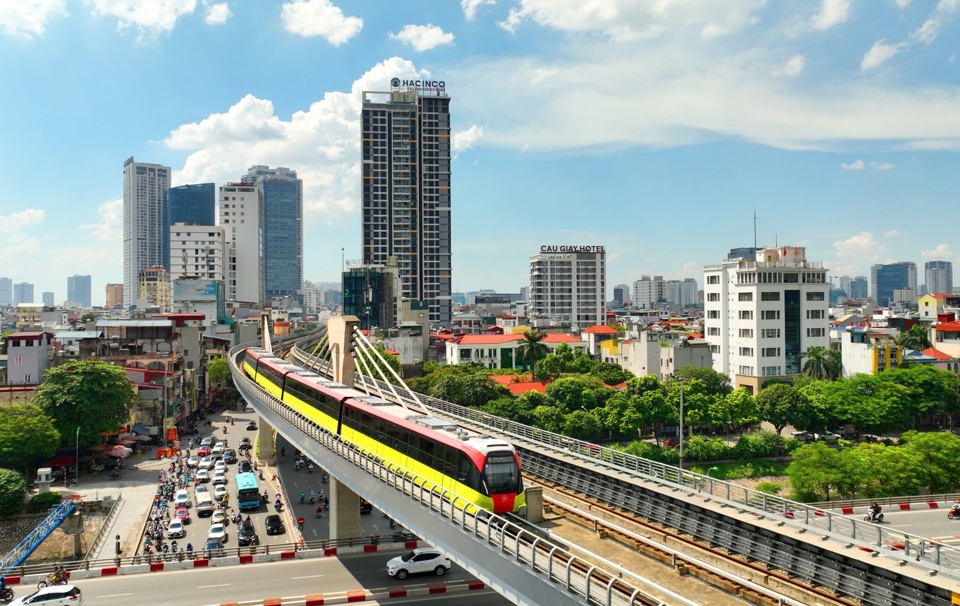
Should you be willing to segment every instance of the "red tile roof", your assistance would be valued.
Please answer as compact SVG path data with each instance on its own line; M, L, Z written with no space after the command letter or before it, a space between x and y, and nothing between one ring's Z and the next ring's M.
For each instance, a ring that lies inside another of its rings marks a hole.
M519 395L533 391L545 393L546 389L545 384L541 382L525 382L523 383L511 383L507 385L508 390L514 395Z
M520 334L494 334L486 335L468 334L454 340L462 345L491 345L502 344L521 340L525 337Z
M583 340L572 335L556 333L554 334L547 334L541 342L550 344L557 343L584 343Z
M954 321L935 326L937 331L948 332L960 332L960 321Z
M617 334L617 331L613 328L607 325L595 325L588 328L583 331L584 334Z
M935 348L931 347L921 351L920 353L934 358L938 360L951 360L955 357L940 351Z

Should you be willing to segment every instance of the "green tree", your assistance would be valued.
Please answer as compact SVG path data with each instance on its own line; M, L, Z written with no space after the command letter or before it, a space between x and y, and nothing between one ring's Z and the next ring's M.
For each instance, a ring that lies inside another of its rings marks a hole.
M538 406L532 411L533 419L533 425L538 428L555 433L562 433L566 422L565 415L563 411L557 406Z
M562 374L572 373L581 374L589 374L598 363L593 360L581 349L575 350L565 343L560 343L555 350L544 358L541 365L543 370L551 376L558 376Z
M536 376L536 365L538 360L545 357L549 350L542 342L546 335L542 333L527 330L524 334L522 339L516 347L516 360L523 363L530 368L532 378Z
M564 435L587 441L594 441L600 437L601 425L596 415L584 410L575 410L565 416L563 431Z
M214 360L207 365L207 374L212 385L221 388L228 388L233 386L232 377L228 360L222 357Z
M528 406L529 401L524 399L505 396L493 400L480 407L480 411L490 414L526 425L530 425L533 420L533 408Z
M3 466L18 469L26 476L31 476L33 466L53 456L61 442L61 437L50 418L36 405L22 405L0 409L0 462Z
M599 379L607 385L618 385L634 377L634 375L617 364L606 362L599 362L590 370L590 375Z
M687 380L697 379L703 382L704 388L704 393L711 395L722 395L724 396L732 391L730 379L728 376L718 372L709 367L687 365L676 368L675 376Z
M917 323L907 330L900 333L896 339L896 344L902 348L920 351L932 347L927 326L923 324Z
M901 385L909 391L908 401L911 414L915 417L924 417L942 413L946 413L952 416L960 406L960 377L954 372L924 364L920 364L887 371L879 375L880 379Z
M803 365L802 370L803 374L822 380L835 380L841 376L842 370L842 366L841 353L837 350L833 350L817 346L807 348L809 349L800 356L806 359Z
M797 424L805 426L810 410L809 401L805 396L790 385L784 384L776 384L761 391L755 398L761 418L774 425L778 436L785 426Z
M837 485L840 478L838 461L839 457L838 451L831 448L822 443L818 442L812 444L804 445L793 452L793 461L788 465L787 472L792 490L792 498L802 502L806 501L829 500L832 489Z
M121 366L114 366L98 361L73 361L47 370L33 400L53 422L61 436L71 436L80 428L80 440L89 445L100 439L101 433L112 433L129 421L131 410L138 395Z
M590 410L598 406L598 400L594 391L598 389L608 389L596 378L580 376L564 376L547 385L546 392L565 412L583 409Z
M899 448L912 451L918 459L916 474L923 487L932 494L944 494L955 490L956 486L960 485L960 465L956 465L960 458L960 436L946 432L923 432L909 431L902 434Z
M822 386L825 405L828 409L828 413L842 423L850 423L859 429L881 431L910 426L914 421L911 411L912 404L907 401L910 395L909 389L891 381L886 380L882 376L861 374L847 379L828 383Z
M446 375L435 384L428 395L450 402L473 408L479 408L496 399L510 396L509 390L505 387L483 375L474 373L461 375L451 374Z
M80 318L80 322L85 324L90 321L97 318L97 315L91 312L87 312L87 313L82 314Z
M28 490L28 485L24 477L21 473L7 469L0 469L0 515L5 516L10 516L20 513L24 507L24 500Z
M640 402L638 408L639 413L645 425L653 425L655 437L658 447L661 443L662 429L665 424L675 422L678 418L678 410L674 408L668 400L665 390L649 390L639 396Z
M745 388L741 387L734 390L725 396L715 398L714 402L715 406L712 416L718 421L724 424L727 429L734 428L741 434L744 427L750 427L760 422L760 412L755 399Z
M645 392L657 390L665 393L665 388L655 375L647 375L639 377L635 377L628 379L626 383L627 392L629 395L642 396Z

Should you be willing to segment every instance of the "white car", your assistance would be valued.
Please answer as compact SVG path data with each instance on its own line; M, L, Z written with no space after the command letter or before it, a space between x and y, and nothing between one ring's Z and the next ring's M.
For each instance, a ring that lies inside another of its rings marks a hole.
M202 493L208 493L209 491L208 487L204 485L198 485L195 489L195 495L198 496Z
M204 469L199 469L196 474L196 479L200 482L209 482L211 478L208 470Z
M227 540L227 534L224 524L212 524L209 530L207 539L218 539L225 543Z
M199 465L200 457L197 455L191 455L188 459L187 463L188 467L195 468Z
M222 456L226 448L226 444L222 442L218 442L213 448L210 455Z
M211 475L213 484L226 484L228 481L228 479L225 471L216 471Z
M223 484L217 484L214 488L214 498L218 500L222 498L228 494L227 487Z
M387 566L388 574L402 580L410 574L432 572L438 576L443 576L451 567L451 561L438 550L430 548L419 548L388 561Z
M181 538L185 537L186 533L185 528L183 524L180 520L173 520L169 523L168 530L168 537L171 539Z
M225 472L227 463L222 459L216 461L212 469L216 472L222 471Z
M210 456L206 456L199 460L198 465L199 469L205 470L209 470L214 464L214 459Z
M10 603L11 606L21 606L29 604L36 604L44 606L82 606L83 602L83 598L80 588L69 583L68 585L56 585L45 587L35 592L30 593Z
M186 489L181 489L176 492L174 499L174 507L190 507L191 503L191 499L189 493Z

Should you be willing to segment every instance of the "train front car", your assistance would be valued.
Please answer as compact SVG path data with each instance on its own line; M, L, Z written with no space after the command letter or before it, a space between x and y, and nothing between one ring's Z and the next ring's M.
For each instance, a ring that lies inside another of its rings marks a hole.
M502 441L486 438L471 441L471 445L478 448L483 456L483 466L481 472L481 480L482 492L489 496L492 501L492 509L494 513L517 513L526 506L522 478L520 474L519 458L513 446Z

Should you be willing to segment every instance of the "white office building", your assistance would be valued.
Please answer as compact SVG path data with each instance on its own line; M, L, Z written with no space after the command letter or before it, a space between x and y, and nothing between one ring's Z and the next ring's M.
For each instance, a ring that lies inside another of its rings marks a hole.
M786 378L800 373L803 361L801 355L811 347L829 347L829 283L826 270L820 262L807 262L804 247L780 247L759 250L754 259L737 259L705 267L704 304L705 338L710 345L714 370L731 377L734 387L745 386L757 394L764 382L772 378Z
M529 314L536 324L536 319L546 320L551 324L567 325L577 330L605 323L605 281L606 277L605 254L603 246L542 246L540 254L530 257L530 285Z
M170 275L171 281L192 277L205 279L224 280L224 231L222 227L206 225L190 225L183 223L176 223L170 227Z
M262 304L264 300L263 211L262 190L254 184L232 183L219 188L219 223L224 235L224 276L226 287L226 300L231 301L239 301L257 304Z
M643 275L640 280L635 281L633 287L633 306L639 308L648 308L655 307L657 302L666 300L666 285L663 276L657 276Z
M168 228L166 199L170 184L171 169L162 165L135 162L132 156L125 161L123 168L123 252L124 306L130 306L137 301L139 272L149 268L166 265L164 246L166 232Z

